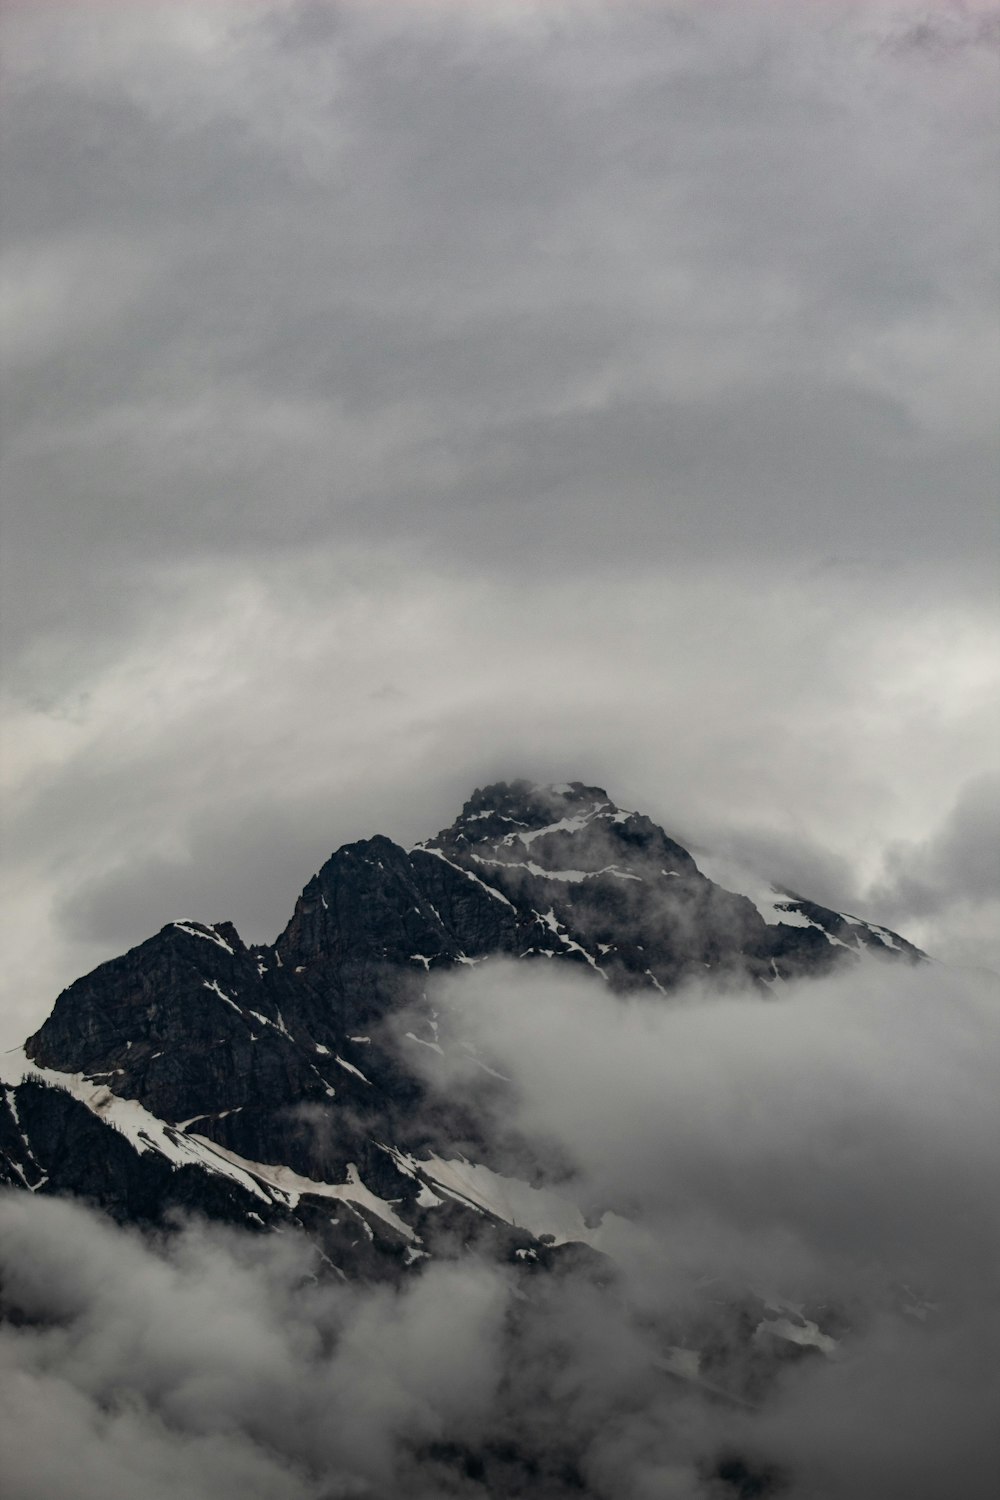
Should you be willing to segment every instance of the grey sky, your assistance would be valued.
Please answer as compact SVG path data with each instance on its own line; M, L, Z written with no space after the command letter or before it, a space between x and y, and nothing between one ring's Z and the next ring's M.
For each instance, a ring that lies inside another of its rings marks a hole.
M995 609L998 354L996 10L986 5L687 3L651 5L51 4L6 9L2 137L7 877L10 1042L37 1023L62 983L176 915L231 916L251 937L272 937L311 872L340 841L378 831L406 840L449 822L472 785L503 774L596 780L691 840L717 843L830 902L863 904L944 955L995 963L996 904L976 812L997 762Z

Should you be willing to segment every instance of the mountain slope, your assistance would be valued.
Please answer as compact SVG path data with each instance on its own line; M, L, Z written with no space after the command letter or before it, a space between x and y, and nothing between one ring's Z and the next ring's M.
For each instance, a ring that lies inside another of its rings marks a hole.
M430 1102L418 1063L426 1050L441 1051L433 1015L424 1003L428 976L502 956L521 963L572 965L620 993L641 990L664 995L707 973L715 984L768 986L877 955L895 963L923 957L897 934L782 891L754 899L726 890L701 872L691 855L645 816L618 808L602 789L575 782L542 788L522 781L477 789L452 826L409 851L380 836L340 848L307 884L283 933L272 946L245 946L232 925L179 921L68 987L20 1056L8 1055L0 1118L0 1179L35 1191L86 1196L122 1220L159 1223L181 1209L263 1230L298 1221L316 1237L333 1264L347 1275L394 1276L444 1243L487 1236L495 1255L551 1259L550 1242L588 1238L580 1214L553 1194L506 1181L490 1168L490 1144L463 1106ZM413 1006L421 1019L401 1037L394 1020ZM476 1152L477 1165L455 1155L455 1141Z

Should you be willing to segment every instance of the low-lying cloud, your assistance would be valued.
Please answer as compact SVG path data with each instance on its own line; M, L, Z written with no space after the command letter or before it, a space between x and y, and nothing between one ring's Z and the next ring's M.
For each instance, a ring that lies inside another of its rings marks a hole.
M768 997L691 991L678 1002L614 996L597 980L488 964L472 976L444 981L435 995L442 1038L448 1028L476 1047L477 1058L517 1081L498 1101L494 1129L572 1167L558 1188L606 1219L593 1238L622 1267L630 1305L675 1329L711 1326L720 1300L750 1291L844 1318L850 1326L833 1358L794 1368L739 1428L745 1445L791 1476L791 1494L806 1496L939 1496L950 1488L985 1495L996 1442L989 1413L999 1389L988 1372L1000 1331L996 1259L1000 1238L1000 1209L989 1189L1000 1131L1000 992L995 983L930 964L915 967L868 962L828 980L778 988ZM448 1093L482 1098L481 1072L455 1047L444 1062L422 1057L428 1076Z
M329 1281L308 1245L293 1235L247 1236L191 1224L174 1235L143 1240L76 1205L11 1193L0 1202L4 1322L0 1358L8 1421L2 1465L10 1500L117 1500L128 1496L302 1500L589 1495L595 1500L710 1500L757 1493L807 1500L986 1500L995 1474L1000 1318L996 1266L1000 1219L991 1184L1000 1125L998 994L982 980L938 967L867 963L848 974L759 997L691 991L676 1001L616 997L587 977L490 962L433 990L442 1040L460 1037L515 1084L501 1089L456 1046L441 1060L418 1047L432 1084L473 1103L499 1147L560 1160L559 1193L584 1207L599 1254L560 1251L555 1269L497 1266L475 1253L420 1263L403 1289Z
M1000 1209L988 1198L974 1215L967 1212L988 1177L1000 1129L997 1069L1000 1062L1000 989L932 965L908 966L873 962L826 980L778 987L767 998L694 990L675 1003L653 996L616 997L600 980L489 963L472 978L443 981L438 994L443 1013L477 1048L478 1056L515 1082L516 1111L505 1096L502 1114L532 1141L554 1141L573 1162L585 1192L604 1206L674 1230L692 1218L715 1224L709 1256L745 1264L748 1243L780 1233L799 1251L798 1276L815 1257L817 1274L878 1264L925 1283L947 1276L956 1265L977 1278L992 1277ZM442 1066L447 1093L479 1086L459 1047Z
M71 1204L10 1194L2 1203L5 1304L25 1321L2 1329L0 1348L8 1418L3 1456L6 1493L13 1497L117 1500L140 1493L152 1499L249 1496L285 1500L399 1494L407 1446L426 1445L446 1432L454 1442L477 1440L497 1391L500 1322L508 1296L504 1275L480 1264L433 1266L402 1293L316 1282L317 1263L306 1241L289 1235L260 1239L192 1227L171 1240L146 1242ZM433 1495L418 1479L407 1494Z

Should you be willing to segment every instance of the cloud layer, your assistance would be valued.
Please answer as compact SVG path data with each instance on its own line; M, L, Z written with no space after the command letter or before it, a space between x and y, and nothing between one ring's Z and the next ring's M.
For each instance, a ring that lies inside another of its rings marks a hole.
M341 842L380 831L407 842L450 822L473 784L514 776L599 783L686 842L711 848L838 908L862 911L958 963L1000 965L994 825L999 658L987 573L996 548L996 7L983 4L386 4L285 0L251 5L5 6L2 231L6 910L3 1046L38 1026L60 986L178 915L235 919L248 938L272 939L312 870ZM13 1500L237 1497L276 1500L590 1493L601 1500L719 1500L712 1469L728 1455L790 1481L790 1500L980 1500L996 1472L998 1313L996 1278L997 998L983 979L935 968L856 975L764 1002L695 996L671 1010L492 967L440 992L439 1003L517 1083L518 1149L556 1156L620 1269L610 1289L587 1268L528 1284L479 1261L433 1264L403 1292L320 1285L305 1248L289 1239L239 1240L196 1227L149 1244L69 1205L20 1196L0 1200L6 1322L0 1331L5 1483ZM836 1359L806 1353L773 1378L770 1347L746 1344L747 1287L848 1317ZM709 1383L756 1393L747 1408L654 1362L696 1342L712 1351Z
M492 1133L561 1163L560 1191L588 1208L594 1242L623 1267L628 1308L678 1342L729 1348L716 1377L731 1389L740 1364L735 1309L748 1289L779 1303L784 1297L835 1331L834 1308L853 1326L831 1357L792 1366L746 1419L707 1425L721 1447L735 1443L787 1478L795 1497L934 1497L954 1488L986 1496L999 1452L991 1413L998 1395L993 1369L1000 1341L1000 1285L995 1274L1000 1214L988 1189L1000 1119L1000 992L995 981L927 965L913 968L870 962L826 980L789 986L767 999L692 990L676 1004L649 997L614 998L598 981L501 964L440 982L433 994L442 1039L460 1037L515 1084L497 1095ZM462 1046L420 1058L433 1084L485 1107L480 1072ZM633 1441L616 1493L642 1493L639 1438ZM702 1493L690 1477L677 1494Z
M902 847L929 848L995 763L998 647L985 578L995 549L995 10L979 5L810 4L380 5L294 0L256 5L10 6L4 12L3 229L6 763L9 1045L38 1023L59 986L175 915L230 916L255 939L276 933L308 873L341 841L380 830L406 840L448 822L472 785L498 775L599 781L685 836L717 844L840 906L886 896L898 925L942 954L995 963L996 897L982 887L950 901L969 821L954 824L948 860L920 856L919 886L897 877Z
M497 963L437 985L442 1039L458 1032L517 1081L501 1102L493 1128L562 1166L558 1192L587 1208L594 1241L615 1263L563 1259L561 1271L520 1276L475 1256L421 1263L403 1290L324 1282L304 1243L289 1235L241 1236L197 1226L147 1243L70 1204L10 1193L0 1200L4 1308L16 1318L0 1327L0 1374L8 1416L2 1466L11 1500L111 1500L132 1495L315 1500L349 1497L593 1496L593 1500L723 1500L735 1492L719 1478L740 1464L790 1500L934 1500L953 1491L973 1500L993 1493L1000 1315L995 1254L1000 1226L989 1184L997 1137L1000 1034L995 986L928 966L915 970L871 963L849 976L793 987L768 1000L691 992L678 1003L612 997L595 983ZM436 1078L453 1095L471 1083L456 1062ZM820 1323L829 1356L808 1347Z

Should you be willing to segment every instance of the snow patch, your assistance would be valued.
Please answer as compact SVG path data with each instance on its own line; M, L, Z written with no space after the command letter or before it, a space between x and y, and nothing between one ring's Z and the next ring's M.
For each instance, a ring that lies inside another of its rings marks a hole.
M604 972L590 953L574 940L560 926L552 907L545 914L533 913L560 941L568 951L575 951L580 953L594 970L606 978Z
M203 987L213 992L227 1004L237 1012L242 1017L243 1013L240 1006L227 994L223 991L217 981L203 981Z
M407 1032L404 1037L420 1045L435 1051L442 1057L445 1055L440 1045L436 1042L431 1042L421 1039L411 1032Z
M720 856L699 854L697 864L701 872L714 882L729 891L746 896L752 903L768 925L784 924L789 926L808 927L816 925L796 907L789 905L791 898L768 881L735 862Z
M429 1180L432 1188L514 1226L524 1228L534 1235L553 1235L553 1243L585 1242L595 1244L600 1232L588 1229L577 1205L553 1189L535 1188L517 1179L507 1178L482 1165L471 1163L463 1158L446 1160L432 1154L426 1158L409 1160L414 1169Z
M865 925L891 949L898 952L903 951L892 932L876 924L868 922Z
M82 1074L68 1074L34 1065L18 1048L21 1072L41 1082L67 1090L96 1116L119 1130L141 1155L152 1149L176 1166L195 1164L219 1175L226 1176L254 1194L268 1201L268 1194L245 1172L234 1168L215 1144L196 1136L187 1136L180 1129L155 1117L137 1101L119 1098L104 1085Z
M337 1053L334 1060L344 1069L355 1076L370 1086L370 1082L361 1070L349 1062L344 1059Z
M555 822L538 829L530 830L517 835L518 840L525 846L529 846L538 838L559 832L574 833L584 828L601 810L609 805L607 802L594 803L587 812L562 818Z
M610 875L617 878L642 882L642 877L620 869L615 863L596 870L562 869L553 869L542 867L532 860L520 861L492 859L473 854L471 856L477 863L501 869L526 869L533 877L570 883L578 883L604 875Z
M212 927L207 925L205 929L194 926L189 922L179 920L169 924L193 936L215 943L230 954L235 956L235 949Z
M435 856L486 891L491 897L514 910L513 904L508 898L467 869L452 862L437 848L425 848L419 845L413 847L421 852Z
M808 1320L779 1317L772 1319L765 1319L758 1326L754 1334L755 1341L763 1336L775 1337L803 1347L813 1347L828 1355L833 1355L837 1351L838 1341L823 1333L815 1323Z
M352 1163L347 1166L347 1181L343 1184L332 1184L304 1177L287 1166L257 1163L244 1158L213 1142L203 1141L204 1145L235 1169L271 1189L271 1196L284 1200L290 1207L294 1207L302 1196L310 1195L342 1200L365 1208L409 1241L415 1240L415 1233L395 1212L390 1205L367 1188L360 1178L356 1166ZM202 1141L202 1137L194 1136L191 1140Z

